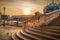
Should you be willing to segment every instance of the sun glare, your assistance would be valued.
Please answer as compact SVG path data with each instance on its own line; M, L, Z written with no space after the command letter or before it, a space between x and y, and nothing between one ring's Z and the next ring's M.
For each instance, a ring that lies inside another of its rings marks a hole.
M26 15L30 15L30 8L26 8L25 10L24 8L24 14Z

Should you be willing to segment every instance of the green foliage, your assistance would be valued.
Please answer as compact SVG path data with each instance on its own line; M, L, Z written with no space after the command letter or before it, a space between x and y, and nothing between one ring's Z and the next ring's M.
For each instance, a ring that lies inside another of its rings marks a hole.
M35 12L35 16L37 16L41 14L39 12Z

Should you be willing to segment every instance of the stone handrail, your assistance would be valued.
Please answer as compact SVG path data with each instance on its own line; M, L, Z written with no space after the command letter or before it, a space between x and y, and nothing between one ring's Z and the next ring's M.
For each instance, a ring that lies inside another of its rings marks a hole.
M49 13L47 13L45 15L45 25L48 25L49 23L60 15L60 9Z

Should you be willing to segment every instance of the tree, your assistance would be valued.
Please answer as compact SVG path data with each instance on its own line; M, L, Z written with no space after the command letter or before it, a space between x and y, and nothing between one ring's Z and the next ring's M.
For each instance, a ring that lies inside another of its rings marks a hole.
M39 12L35 12L35 16L37 16L41 14Z
M35 12L35 17L36 15L38 21L39 23L40 16L40 12Z

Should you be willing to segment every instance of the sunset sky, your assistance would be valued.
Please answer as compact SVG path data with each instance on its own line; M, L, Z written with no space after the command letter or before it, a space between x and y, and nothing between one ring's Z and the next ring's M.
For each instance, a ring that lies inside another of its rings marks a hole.
M51 0L0 0L0 12L4 13L3 12L3 7L6 7L6 11L5 14L10 15L27 15L25 14L30 15L34 15L34 12L39 11L41 13L43 13L43 8L50 3L51 3ZM59 3L60 0L55 0L56 3Z

